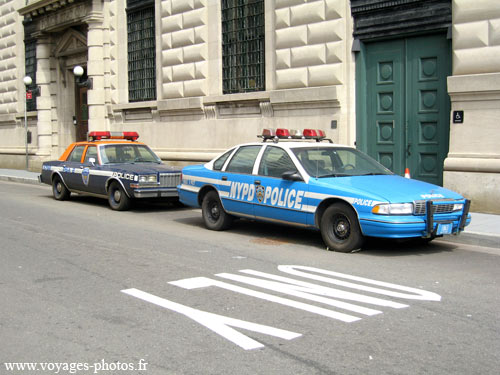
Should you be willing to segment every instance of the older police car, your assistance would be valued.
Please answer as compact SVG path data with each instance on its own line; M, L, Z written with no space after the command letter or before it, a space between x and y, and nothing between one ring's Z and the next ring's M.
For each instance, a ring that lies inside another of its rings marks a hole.
M202 208L202 217L207 228L214 230L226 230L234 217L250 218L319 229L326 246L334 251L349 252L360 247L365 236L396 238L422 237L429 240L447 234L459 234L470 221L468 213L470 202L460 195L441 187L396 175L371 158L353 148L320 141L325 139L324 132L306 128L303 133L279 129L275 130L265 129L263 135L264 142L243 144L229 150L205 165L183 167L182 182L179 188L179 200L186 205ZM295 141L293 139L311 139L313 142ZM283 143L282 138L292 140ZM276 142L266 143L270 138Z
M57 161L44 162L42 166L42 172L39 178L40 182L52 185L53 196L57 200L69 199L71 192L107 198L112 209L117 210L124 210L129 209L132 198L178 198L177 186L180 182L181 176L181 171L163 164L158 156L146 145L137 141L139 135L135 132L89 132L88 137L89 141L72 143Z

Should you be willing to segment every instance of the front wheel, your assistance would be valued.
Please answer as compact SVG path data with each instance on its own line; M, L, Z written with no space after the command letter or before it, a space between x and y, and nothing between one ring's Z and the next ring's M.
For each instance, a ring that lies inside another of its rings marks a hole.
M129 210L131 202L130 199L119 183L113 182L110 186L108 192L108 200L110 207L114 210L120 211Z
M339 202L333 204L326 209L320 221L320 230L324 242L329 249L334 251L347 253L360 248L362 245L364 240L356 214L350 207L343 203Z
M233 217L227 213L225 211L220 200L218 195L216 191L209 191L204 197L202 203L202 216L205 224L208 229L214 230L218 231L227 229L232 223Z
M60 177L59 176L55 176L52 182L52 189L54 198L61 201L69 199L71 193L67 188Z

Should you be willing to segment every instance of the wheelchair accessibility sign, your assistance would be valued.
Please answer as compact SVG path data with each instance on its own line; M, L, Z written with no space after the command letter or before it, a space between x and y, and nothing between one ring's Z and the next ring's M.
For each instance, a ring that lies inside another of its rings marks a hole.
M464 120L464 111L453 111L453 123L455 123L462 124Z

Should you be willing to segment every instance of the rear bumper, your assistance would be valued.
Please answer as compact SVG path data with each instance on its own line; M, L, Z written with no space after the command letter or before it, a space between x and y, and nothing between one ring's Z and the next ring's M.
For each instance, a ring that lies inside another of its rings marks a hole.
M179 185L178 189L179 193L179 198L180 202L187 206L195 207L199 207L198 198L198 193L193 191L191 191L181 188L182 185Z

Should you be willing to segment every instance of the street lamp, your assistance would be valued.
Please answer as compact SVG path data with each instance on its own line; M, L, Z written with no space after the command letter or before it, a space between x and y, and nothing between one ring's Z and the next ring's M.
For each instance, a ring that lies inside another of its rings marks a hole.
M33 94L29 91L28 92L28 88L32 83L32 78L29 76L24 76L23 80L25 87L25 102L24 100L25 108L25 120L24 118L25 126L25 158L26 158L25 162L26 170L28 170L28 135L27 114L27 106L28 94L31 95Z
M87 79L83 81L82 78L84 74L84 70L80 65L76 65L73 70L73 74L78 78L77 83L78 86L83 87L87 87L88 89L92 89L92 78L87 78Z

